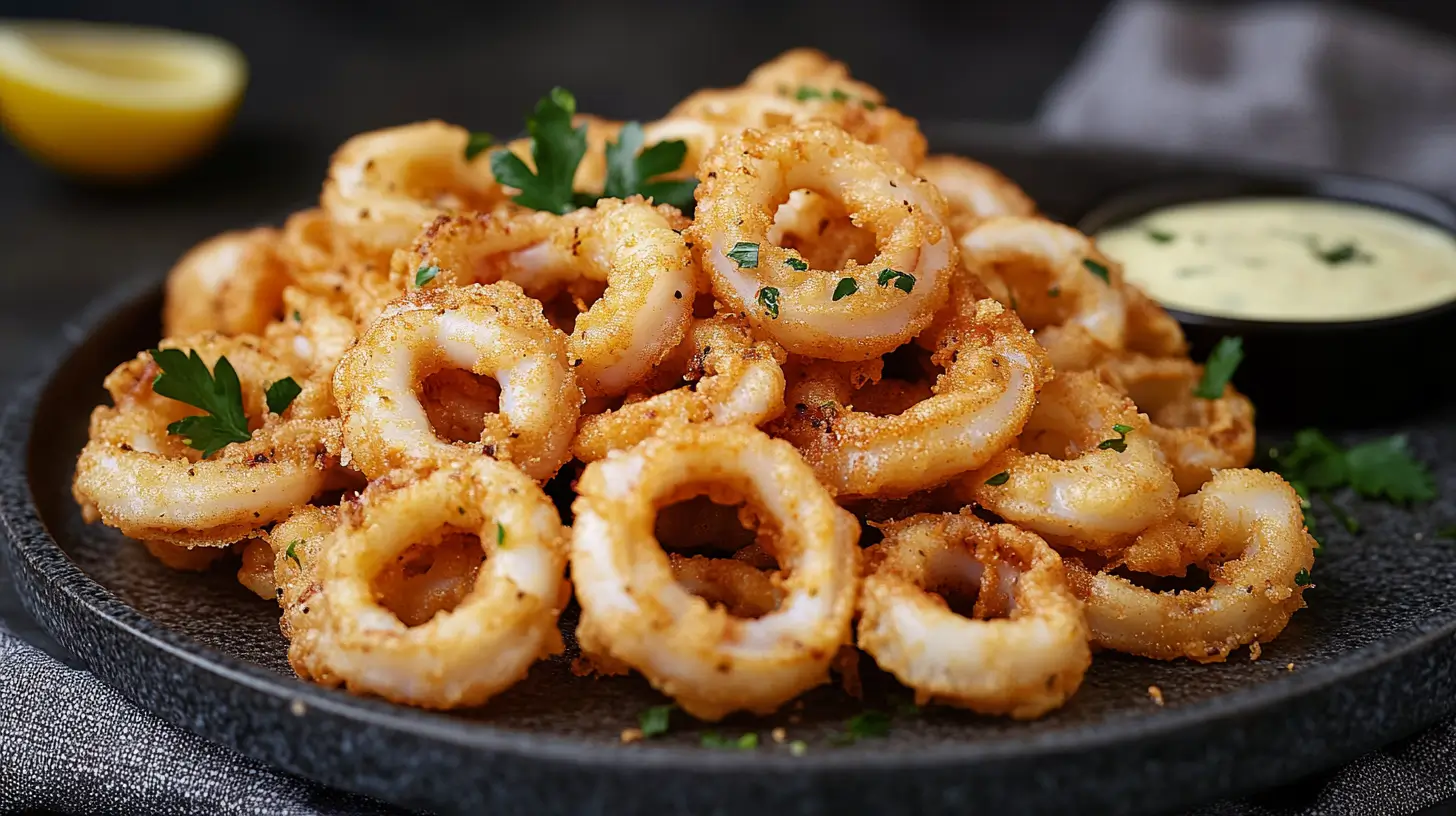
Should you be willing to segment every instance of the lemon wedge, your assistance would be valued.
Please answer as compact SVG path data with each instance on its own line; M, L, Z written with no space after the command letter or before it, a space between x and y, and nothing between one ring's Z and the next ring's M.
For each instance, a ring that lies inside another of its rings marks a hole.
M143 180L177 169L206 151L229 124L248 80L246 62L237 48L217 38L168 30L69 22L0 21L0 123L16 143L44 163L70 174L109 180Z

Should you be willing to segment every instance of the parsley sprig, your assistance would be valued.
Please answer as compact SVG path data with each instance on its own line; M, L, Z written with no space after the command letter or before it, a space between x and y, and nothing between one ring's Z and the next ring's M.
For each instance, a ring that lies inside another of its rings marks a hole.
M1329 491L1348 486L1364 498L1383 499L1399 503L1428 501L1436 497L1435 483L1426 465L1412 456L1405 435L1396 435L1372 440L1344 449L1316 429L1305 429L1296 434L1292 445L1285 451L1275 451L1273 456L1277 470L1294 484L1315 492Z
M1209 400L1221 398L1227 385L1244 357L1241 337L1223 337L1215 346L1205 364L1203 375L1193 392L1196 397Z
M153 390L160 396L178 401L202 410L205 414L186 417L167 426L167 433L183 437L185 444L202 452L203 458L207 458L228 444L249 441L251 437L242 398L241 385L235 370L225 356L219 357L211 372L196 351L184 352L178 349L153 349L148 353L162 370L153 383Z
M639 726L644 737L654 737L664 734L669 730L671 713L677 707L671 703L649 707L639 714Z
M498 181L522 191L512 200L527 208L563 214L578 208L594 205L601 197L624 198L639 194L656 202L670 204L685 212L692 208L696 179L652 181L656 177L678 170L687 154L686 142L679 140L664 141L643 149L643 131L639 122L629 122L619 130L617 141L606 144L607 176L602 196L573 190L574 176L587 150L587 126L571 126L577 109L574 95L558 86L540 100L526 122L535 172L518 156L508 150L497 151L490 156L491 169Z

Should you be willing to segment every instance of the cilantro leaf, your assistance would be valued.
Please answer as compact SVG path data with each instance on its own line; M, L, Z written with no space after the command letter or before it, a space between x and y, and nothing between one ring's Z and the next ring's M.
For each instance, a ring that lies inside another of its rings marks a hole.
M1305 429L1296 433L1291 448L1277 457L1278 470L1286 477L1311 490L1330 490L1348 483L1349 476L1344 451L1320 431L1313 429Z
M832 300L836 302L848 296L858 292L858 285L854 278L846 277L839 281L832 295Z
M660 142L642 150L643 132L641 124L635 121L624 124L619 132L617 141L608 143L605 149L607 173L602 197L624 199L640 194L657 202L669 204L684 212L690 211L693 204L693 192L698 184L696 179L672 180L652 182L653 177L673 172L680 168L687 153L686 141L672 140Z
M469 132L464 150L464 157L467 162L474 159L482 152L496 144L494 136L486 132Z
M647 708L639 716L639 727L644 737L651 737L658 736L667 732L669 728L671 712L677 707L672 704L665 704Z
M1359 494L1368 498L1384 498L1401 503L1428 501L1436 496L1434 480L1426 466L1411 456L1405 435L1396 435L1354 446L1345 453L1350 485Z
M778 289L774 287L762 287L757 294L757 299L771 319L777 319L779 316L779 297L780 293Z
M491 168L498 181L521 191L513 200L521 205L532 209L564 214L576 208L577 200L573 190L573 182L576 170L587 150L586 125L573 128L571 123L577 109L574 96L563 88L557 87L538 102L533 113L526 121L531 144L531 155L536 169L534 174L522 159L507 149L491 155Z
M1216 345L1205 364L1203 375L1193 392L1195 396L1205 399L1217 399L1222 396L1225 388L1243 359L1242 337L1224 337Z
M150 354L162 371L153 382L153 391L163 397L175 400L202 410L206 414L190 416L168 425L168 434L182 436L188 446L201 451L205 459L230 443L249 441L251 437L242 400L241 386L235 371L225 356L219 357L213 371L209 371L195 349L186 353L177 349L151 349Z
M1084 258L1082 263L1091 273L1098 277L1105 283L1110 283L1110 274L1107 266L1091 258Z
M439 267L434 265L422 266L417 269L415 276L415 286L418 288L425 286L437 277L440 271Z
M740 268L752 269L757 268L759 261L759 244L750 242L738 241L724 254L729 258L735 261Z
M265 392L266 403L269 411L275 414L282 414L300 393L302 389L292 377L285 377L269 385Z

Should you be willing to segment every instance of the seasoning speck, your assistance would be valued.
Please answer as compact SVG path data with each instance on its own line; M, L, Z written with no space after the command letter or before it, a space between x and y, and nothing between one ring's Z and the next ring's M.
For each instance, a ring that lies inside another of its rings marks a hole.
M626 728L621 731L619 738L621 743L628 744L640 741L645 737L642 730L638 728Z
M1147 690L1148 695L1157 706L1163 706L1165 703L1161 689L1156 685L1150 685Z
M1260 643L1256 640L1249 645L1249 658L1251 662L1259 660L1262 653L1262 648Z

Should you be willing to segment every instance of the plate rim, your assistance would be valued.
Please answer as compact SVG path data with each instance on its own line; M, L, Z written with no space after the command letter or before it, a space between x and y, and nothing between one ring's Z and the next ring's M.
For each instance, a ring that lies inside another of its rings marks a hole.
M1456 609L1331 661L1207 699L1141 714L1115 716L1110 720L1003 738L921 746L902 751L822 751L791 759L774 752L720 752L679 745L641 744L626 746L504 728L327 689L212 649L154 622L82 571L48 531L32 492L29 462L36 414L53 380L99 327L159 296L162 280L148 276L123 283L99 296L74 319L64 322L45 347L50 350L16 389L0 424L0 514L12 576L28 613L74 654L73 638L54 624L35 588L24 584L33 575L99 624L109 636L129 639L156 656L170 659L288 707L300 700L305 706L347 721L397 731L458 748L598 771L663 771L693 773L875 773L954 769L1069 752L1104 751L1149 738L1169 738L1189 728L1232 718L1243 720L1277 715L1281 706L1361 679L1379 681L1395 666L1439 652L1443 642L1450 654L1438 655L1448 669L1456 669ZM93 668L100 661L79 652L76 656L104 682L146 711L275 766L335 785L339 783L279 763L276 756L259 756L235 739L224 739L180 721L172 707L161 710ZM1404 729L1409 734L1456 709L1454 698L1447 703L1425 700L1428 716ZM1357 754L1402 735L1387 733L1348 753ZM1269 782L1253 773L1238 779L1254 779L1244 790Z

